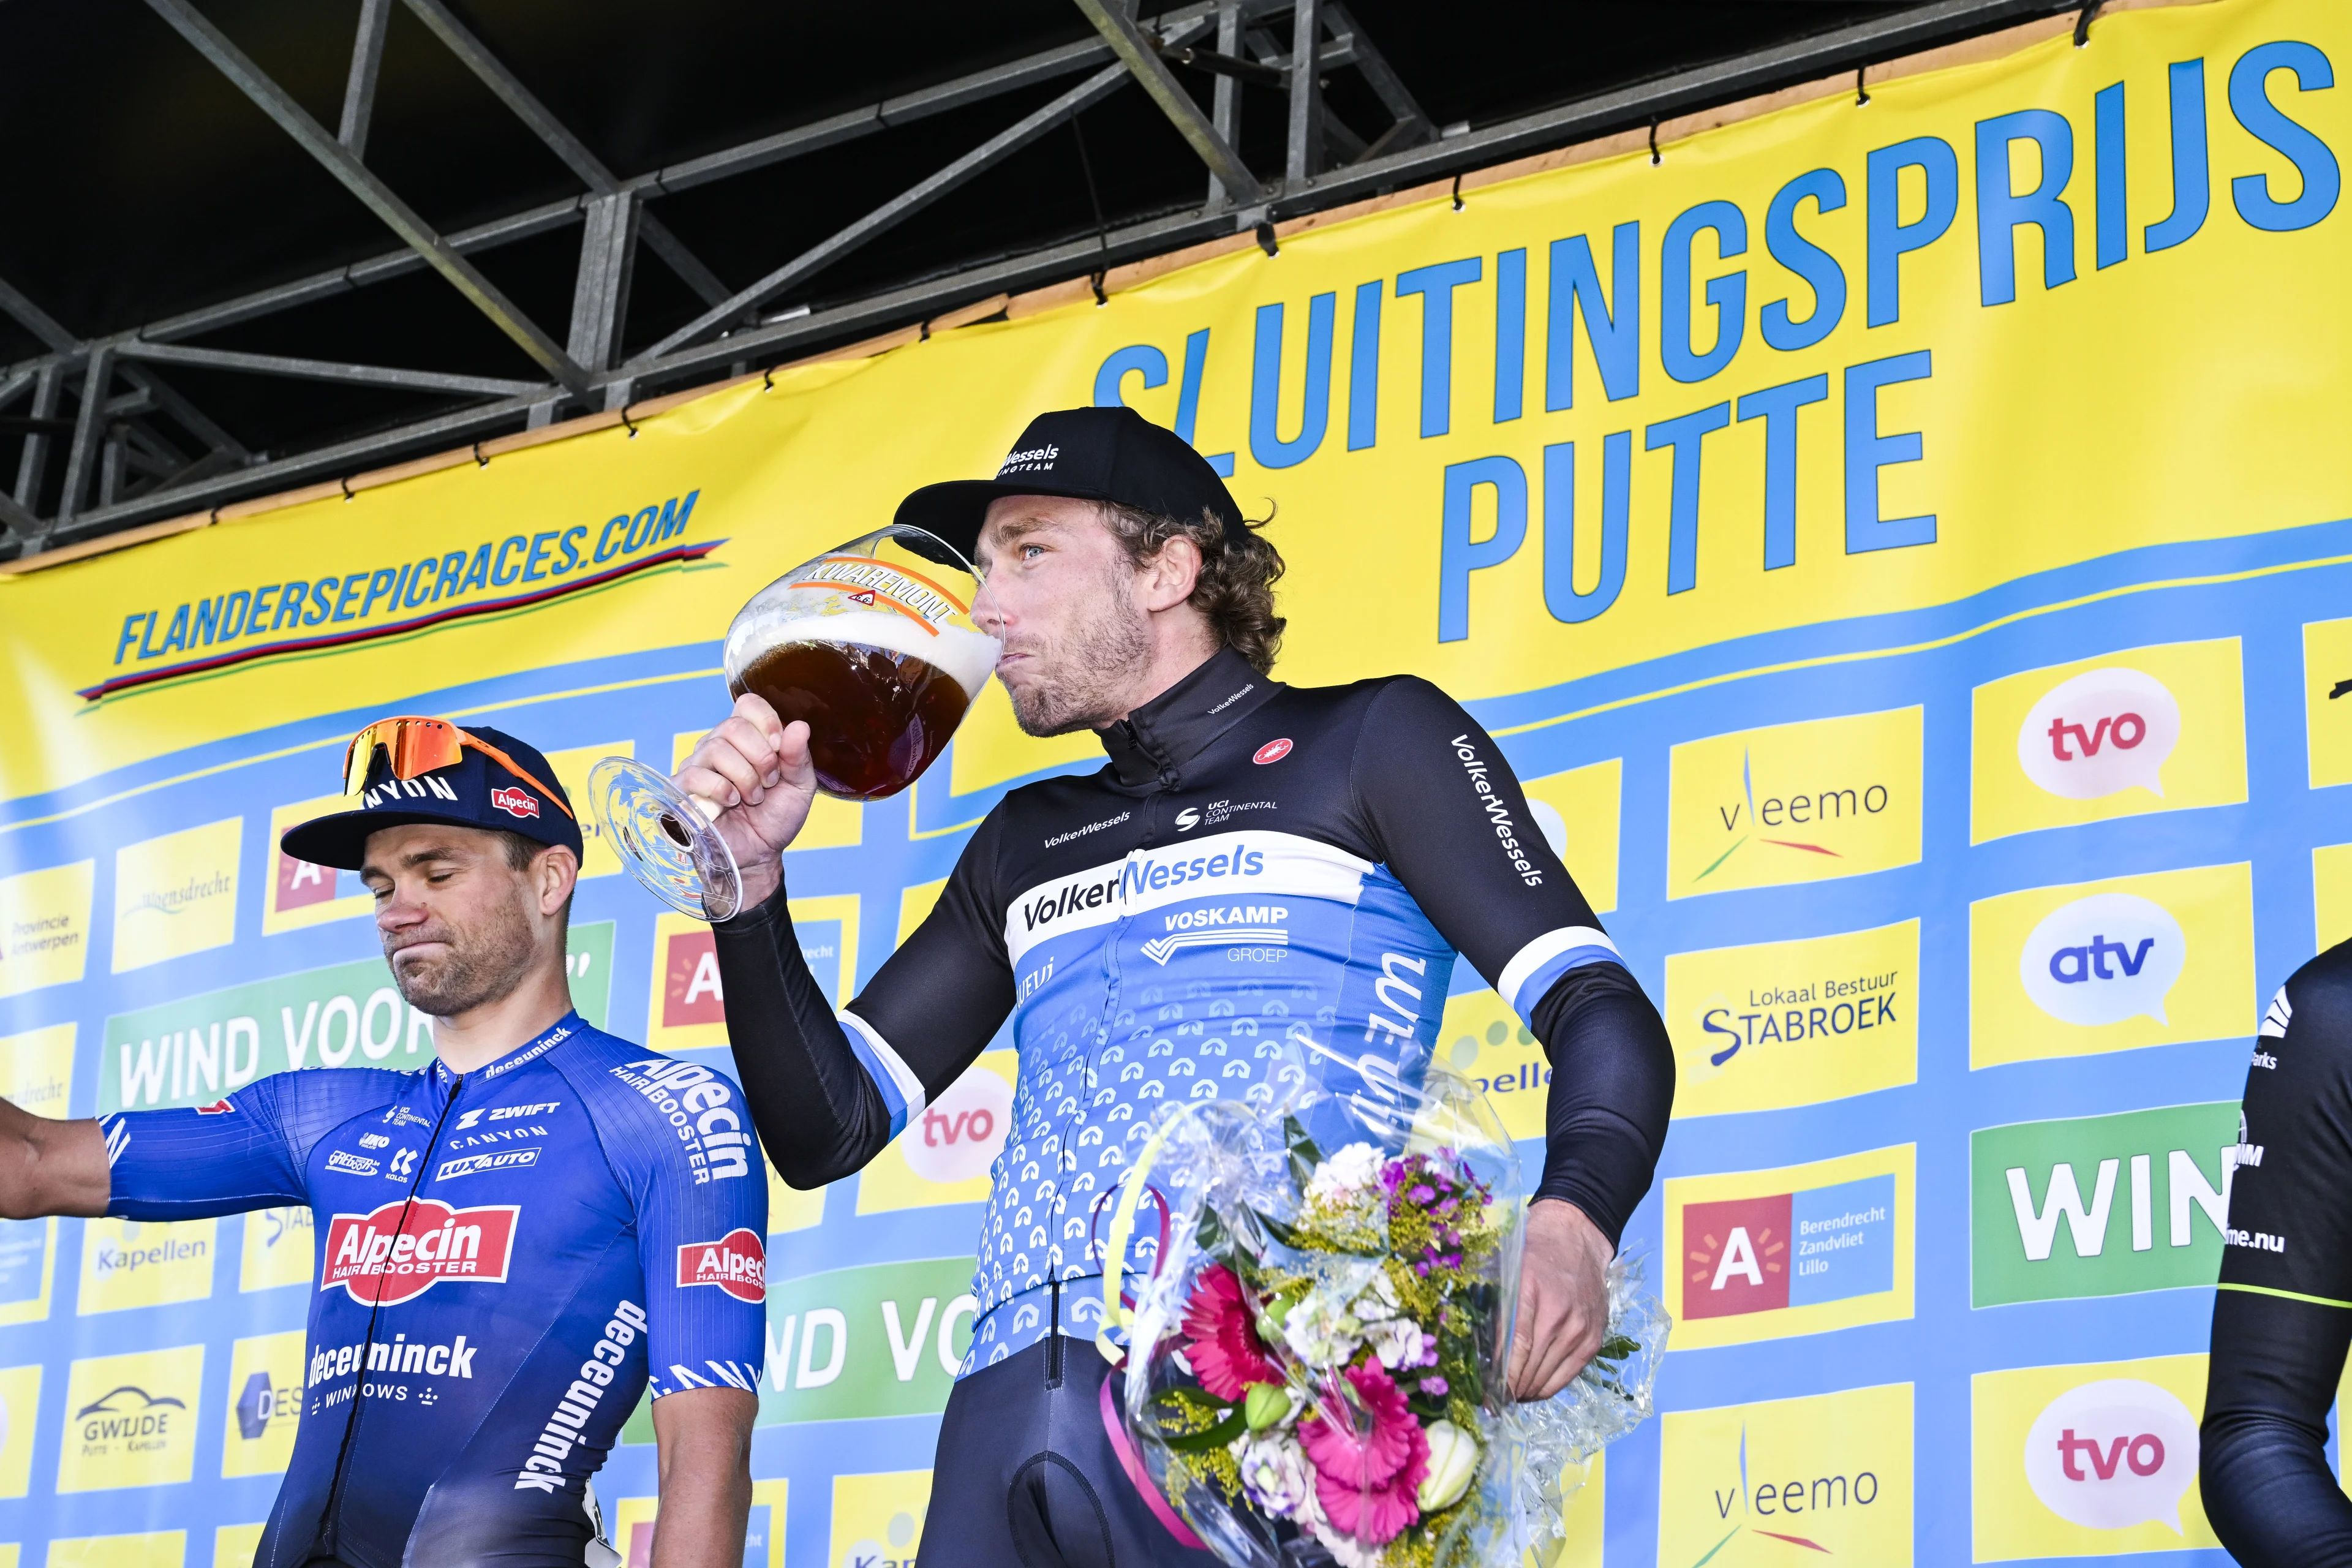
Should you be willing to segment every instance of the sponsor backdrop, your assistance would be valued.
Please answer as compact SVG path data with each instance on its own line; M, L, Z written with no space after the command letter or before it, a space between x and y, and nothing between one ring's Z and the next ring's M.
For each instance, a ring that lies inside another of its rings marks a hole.
M2233 1169L2263 1155L2236 1110L2266 997L2317 946L2352 933L2352 490L2341 422L2352 388L2352 222L2339 198L2352 133L2352 14L2320 0L2232 0L2107 13L2078 49L2061 24L1769 103L1735 121L1584 150L1236 247L1011 303L999 318L749 380L633 419L0 581L0 1089L45 1115L205 1102L269 1072L427 1060L431 1032L390 986L356 879L281 857L278 834L328 806L344 737L386 710L481 719L532 738L575 789L600 755L668 761L726 710L717 639L751 591L933 479L988 472L1036 409L1124 400L1209 454L1288 556L1286 679L1325 683L1406 668L1442 682L1491 728L1670 1026L1681 1079L1661 1180L1629 1232L1678 1321L1654 1422L1621 1446L1575 1506L1570 1554L1579 1564L2014 1562L2104 1555L2218 1563L2195 1485L2206 1330ZM7 1562L244 1563L286 1461L319 1221L275 1210L184 1226L42 1220L0 1226L0 1543ZM921 1543L936 1422L971 1328L971 1256L1015 1063L993 1050L864 1174L814 1194L774 1189L753 1563L904 1564ZM819 982L846 998L927 911L975 822L1014 784L1096 761L1091 740L1026 741L992 688L947 761L898 799L820 808L787 865L794 917ZM572 986L590 1021L664 1049L723 1064L727 1007L706 931L660 913L592 839L572 941ZM1465 970L1436 1049L1485 1085L1532 1157L1547 1069L1520 1024ZM599 1488L627 1561L646 1562L656 1473L642 1415Z

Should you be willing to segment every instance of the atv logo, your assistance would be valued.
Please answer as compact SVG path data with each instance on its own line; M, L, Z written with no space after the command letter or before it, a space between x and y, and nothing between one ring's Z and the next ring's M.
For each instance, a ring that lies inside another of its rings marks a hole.
M680 1245L677 1252L677 1283L680 1287L713 1285L738 1300L754 1304L765 1300L763 1241L749 1228L738 1227L718 1241Z
M520 788L494 787L490 793L490 803L496 808L518 818L537 818L540 815L539 804L533 796Z
M2164 1024L2166 996L2179 978L2187 959L2186 940L2179 921L2162 906L2137 895L2110 892L2074 900L2043 919L2028 937L2020 955L2020 980L2028 995L2045 1013L2066 1023L2093 1027L2144 1015Z
M520 1205L492 1205L458 1209L431 1198L389 1201L367 1215L334 1215L325 1240L320 1289L345 1289L355 1302L391 1305L415 1299L440 1281L505 1283L511 1257Z

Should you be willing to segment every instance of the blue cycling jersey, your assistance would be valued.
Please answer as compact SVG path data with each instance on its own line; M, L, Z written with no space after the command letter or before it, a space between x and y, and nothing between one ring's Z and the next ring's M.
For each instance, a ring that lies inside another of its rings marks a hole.
M324 1557L363 1567L580 1563L596 1534L588 1483L648 1384L656 1399L685 1388L730 1386L756 1392L763 1357L765 1175L737 1087L721 1074L632 1046L569 1016L520 1050L460 1077L437 1061L422 1072L320 1068L273 1075L204 1108L120 1113L101 1119L112 1171L110 1215L167 1222L299 1203L312 1208L320 1257L309 1315L304 1396L290 1464L255 1561L257 1568L288 1568Z
M1086 1334L1099 1325L1100 1291L1063 1289L1103 1273L1108 1196L1131 1169L1156 1113L1171 1101L1222 1098L1265 1106L1296 1085L1338 1095L1417 1082L1432 1060L1457 952L1487 979L1543 1043L1554 1064L1542 1195L1576 1203L1612 1242L1648 1184L1672 1100L1672 1056L1661 1025L1557 856L1495 742L1442 691L1410 677L1312 689L1272 683L1228 649L1102 734L1110 762L1097 774L1053 778L1011 792L976 831L930 914L837 1018L800 960L782 895L716 928L737 1063L763 1134L788 1181L808 1186L857 1169L895 1135L929 1136L924 1109L963 1072L1010 1015L1019 1071L978 1250L973 1367L1012 1355L1056 1328ZM1148 1268L1157 1237L1143 1234L1122 1264Z

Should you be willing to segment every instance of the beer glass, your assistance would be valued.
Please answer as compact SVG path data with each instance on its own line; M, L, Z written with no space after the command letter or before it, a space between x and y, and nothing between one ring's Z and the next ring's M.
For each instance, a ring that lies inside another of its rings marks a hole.
M923 529L896 524L854 539L794 568L754 595L735 616L725 639L724 663L730 696L754 691L769 702L783 722L806 721L818 790L835 798L860 802L887 797L909 786L942 752L997 663L1002 647L978 573L953 547ZM648 890L673 909L698 919L723 921L740 909L740 876L732 854L713 826L721 805L682 793L667 777L628 757L607 757L591 770L590 809L625 864Z

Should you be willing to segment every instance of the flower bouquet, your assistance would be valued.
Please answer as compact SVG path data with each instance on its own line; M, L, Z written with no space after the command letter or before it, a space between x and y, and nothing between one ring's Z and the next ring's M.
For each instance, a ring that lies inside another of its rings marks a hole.
M1271 1110L1207 1100L1166 1110L1130 1177L1123 1215L1150 1179L1171 1217L1150 1279L1134 1294L1124 1405L1113 1431L1138 1487L1179 1539L1253 1568L1419 1568L1518 1567L1523 1552L1546 1547L1590 1453L1643 1417L1665 1321L1639 1298L1638 1279L1612 1269L1612 1322L1599 1359L1554 1400L1516 1406L1504 1381L1523 1228L1517 1153L1483 1100L1466 1082L1435 1070L1422 1091L1389 1082L1380 1095L1315 1098Z

